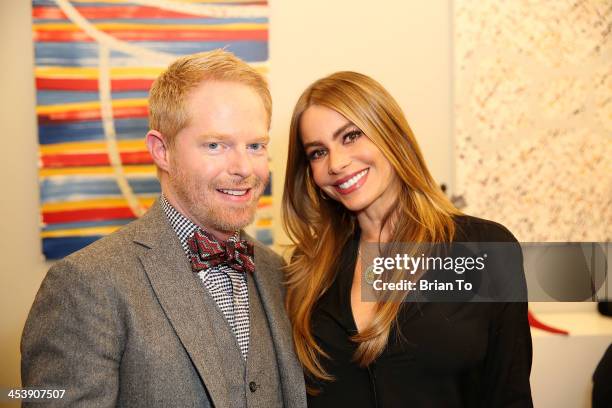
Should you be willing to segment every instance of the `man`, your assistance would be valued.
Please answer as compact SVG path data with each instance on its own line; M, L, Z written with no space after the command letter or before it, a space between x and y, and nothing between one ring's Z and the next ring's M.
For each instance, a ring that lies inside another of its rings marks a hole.
M39 291L27 321L22 340L22 377L24 386L66 388L64 399L53 401L61 405L104 406L305 407L305 391L301 369L293 351L290 325L283 308L281 258L239 231L253 220L258 200L268 182L267 144L271 113L271 98L265 80L252 68L229 53L221 50L184 57L176 61L156 80L149 95L150 129L145 140L157 168L163 195L144 216L124 228L53 265Z

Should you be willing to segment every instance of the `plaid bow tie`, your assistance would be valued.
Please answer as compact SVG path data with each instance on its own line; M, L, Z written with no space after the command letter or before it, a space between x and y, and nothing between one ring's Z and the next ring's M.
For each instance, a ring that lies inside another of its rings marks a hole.
M253 260L254 253L253 244L245 240L239 240L237 235L224 242L219 242L216 238L204 231L200 230L196 230L192 236L187 241L190 252L190 259L193 272L197 272L225 263L235 270L242 272L254 272L255 268Z

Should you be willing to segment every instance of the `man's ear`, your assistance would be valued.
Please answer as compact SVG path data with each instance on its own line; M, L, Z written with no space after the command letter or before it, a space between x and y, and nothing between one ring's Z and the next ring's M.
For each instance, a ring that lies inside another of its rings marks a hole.
M149 130L145 137L145 141L149 152L155 163L159 168L168 172L170 160L169 155L169 149L167 143L162 135L159 131L155 130Z

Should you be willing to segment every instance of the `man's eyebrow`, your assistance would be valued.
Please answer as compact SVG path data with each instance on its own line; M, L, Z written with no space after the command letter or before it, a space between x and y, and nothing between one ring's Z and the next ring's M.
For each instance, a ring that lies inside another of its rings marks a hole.
M205 140L226 141L233 138L232 137L222 133L207 133L205 134L201 134L200 137L201 139ZM249 143L269 143L270 139L269 135L258 136L253 138Z
M332 135L333 139L335 139L349 128L355 125L352 122L348 121L347 122L336 130ZM313 141L315 142L310 142L303 145L304 149L307 149L308 147L322 145L322 143L318 141Z
M253 139L253 142L265 143L269 143L270 139L270 137L269 135L265 135L263 136L257 137Z
M213 139L219 141L224 141L230 138L226 135L221 133L204 133L206 134L201 134L200 137L201 139L208 140Z

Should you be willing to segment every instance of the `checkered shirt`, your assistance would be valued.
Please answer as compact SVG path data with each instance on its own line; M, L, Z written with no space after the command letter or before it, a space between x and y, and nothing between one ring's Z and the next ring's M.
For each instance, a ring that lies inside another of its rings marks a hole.
M248 290L246 273L235 270L223 262L222 264L197 272L198 276L215 301L233 331L240 349L243 359L247 359L249 343L249 333L250 327ZM186 241L199 227L173 207L162 194L161 201L163 209L178 237L188 259L190 251ZM240 235L238 231L228 240L240 240Z

